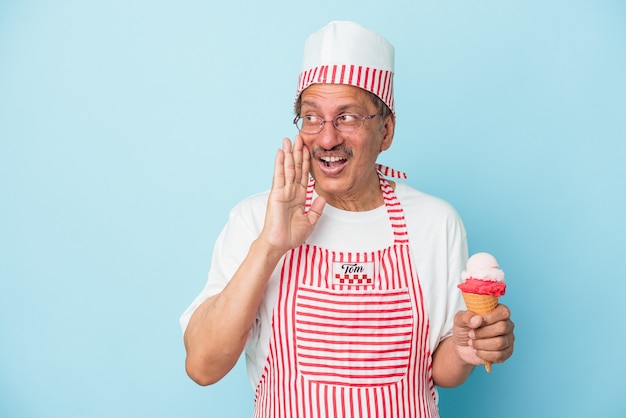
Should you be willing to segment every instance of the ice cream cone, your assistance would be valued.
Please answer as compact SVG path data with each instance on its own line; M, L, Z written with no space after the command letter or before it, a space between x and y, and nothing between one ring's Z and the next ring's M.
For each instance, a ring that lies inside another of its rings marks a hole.
M480 315L484 314L496 308L498 304L498 298L494 296L488 295L483 295L471 293L463 292L462 293L467 309L470 311ZM491 365L490 361L485 363L485 368L488 373L492 372L491 371Z
M482 315L495 309L498 305L498 297L504 295L506 290L506 285L504 281L504 273L499 267L497 260L491 254L484 252L480 252L471 256L466 263L466 269L462 272L461 277L463 282L457 286L461 291L466 304L467 309L477 314ZM491 363L486 361L485 366L487 372L491 372Z
M498 298L494 296L490 295L484 295L476 294L472 293L462 292L463 298L464 298L467 309L477 314L481 315L486 313L496 308L498 304Z

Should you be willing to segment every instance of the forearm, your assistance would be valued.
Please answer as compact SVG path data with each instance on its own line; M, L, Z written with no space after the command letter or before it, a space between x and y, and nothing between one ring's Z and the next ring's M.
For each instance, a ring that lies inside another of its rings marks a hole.
M222 292L208 299L195 310L184 333L184 340L187 353L186 368L190 377L199 384L206 385L217 382L235 365L245 346L248 333L253 322L268 281L282 255L271 250L265 245L257 240L252 243L248 254L228 284Z
M475 366L466 362L457 354L455 349L452 336L441 342L433 354L433 377L434 383L438 386L448 388L460 386L469 376Z

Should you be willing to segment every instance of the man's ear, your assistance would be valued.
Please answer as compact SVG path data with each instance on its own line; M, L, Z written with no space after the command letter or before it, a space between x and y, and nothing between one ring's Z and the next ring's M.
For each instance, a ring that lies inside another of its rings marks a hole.
M391 145L393 140L395 128L395 117L392 112L391 114L387 116L383 122L383 127L382 127L384 135L381 145L380 152L387 150Z

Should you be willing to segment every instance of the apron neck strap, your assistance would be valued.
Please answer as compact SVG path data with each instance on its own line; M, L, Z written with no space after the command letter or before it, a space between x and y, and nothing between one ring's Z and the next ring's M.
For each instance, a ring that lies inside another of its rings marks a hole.
M376 164L376 168L378 172L382 175L386 177L391 177L403 179L407 179L408 177L406 173L402 172L381 164Z
M395 242L404 244L408 243L408 233L405 221L403 208L397 198L393 189L384 176L406 179L407 177L406 173L401 172L380 164L376 164L376 168L379 176L380 186L383 196L386 208L394 230L394 238ZM315 180L310 176L307 189L305 205L305 212L308 212L313 199Z

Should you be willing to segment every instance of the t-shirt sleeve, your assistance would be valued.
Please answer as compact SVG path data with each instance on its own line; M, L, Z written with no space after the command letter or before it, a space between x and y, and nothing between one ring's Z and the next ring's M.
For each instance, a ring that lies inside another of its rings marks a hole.
M442 329L437 345L444 339L452 335L453 330L454 316L458 311L466 309L461 293L457 286L461 280L461 273L465 267L465 265L468 255L468 248L465 228L459 216L455 212L454 216L448 218L447 233L448 250L447 287L447 311Z
M229 214L229 218L219 235L214 246L210 268L205 286L185 311L179 319L183 334L194 311L208 298L221 292L226 286L248 253L250 245L258 236L262 228L266 205L266 197L262 195L255 195L234 207Z

